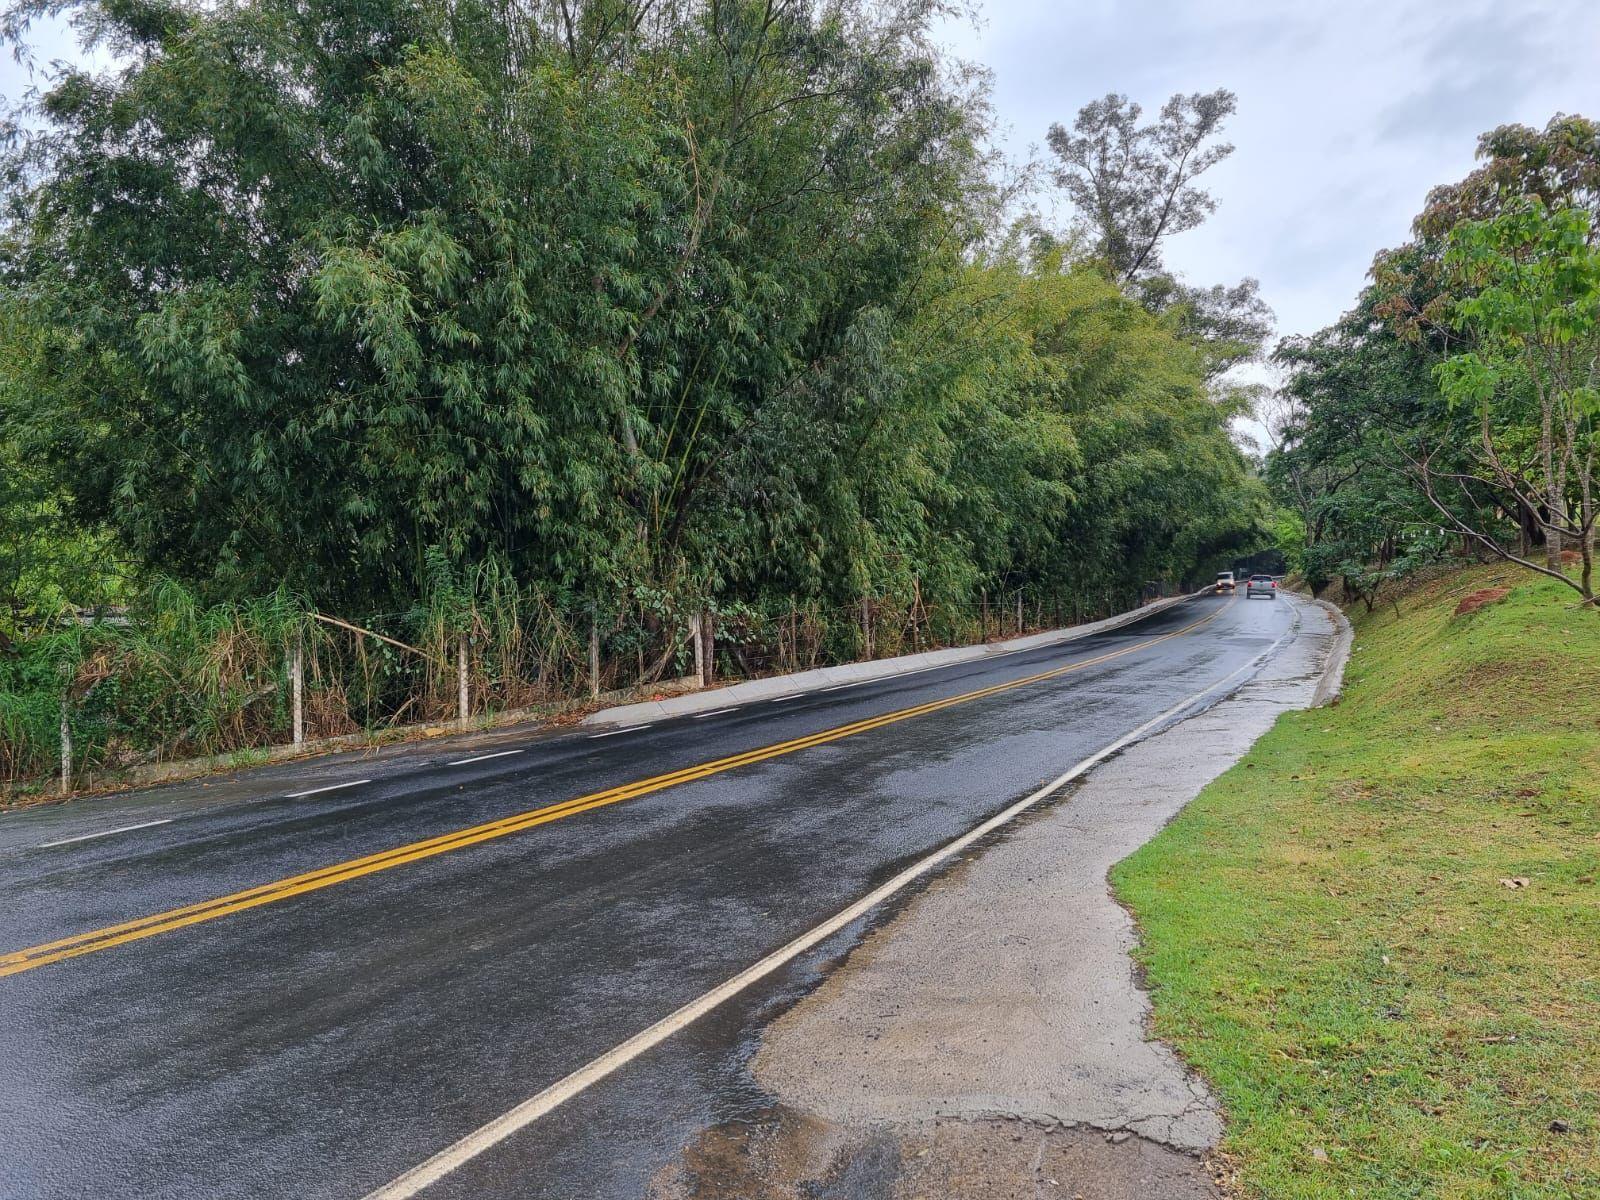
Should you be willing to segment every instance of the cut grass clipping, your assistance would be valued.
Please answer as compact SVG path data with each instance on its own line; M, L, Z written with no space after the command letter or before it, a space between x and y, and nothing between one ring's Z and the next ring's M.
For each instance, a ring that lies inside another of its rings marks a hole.
M1478 568L1432 582L1356 624L1356 646L1339 706L1285 715L1237 766L1210 785L1164 833L1113 871L1114 887L1138 917L1158 1033L1172 1041L1222 1096L1230 1122L1223 1148L1247 1197L1600 1198L1600 716L1600 614L1575 611L1565 590L1504 569ZM1509 595L1458 616L1459 601L1491 587L1510 587Z

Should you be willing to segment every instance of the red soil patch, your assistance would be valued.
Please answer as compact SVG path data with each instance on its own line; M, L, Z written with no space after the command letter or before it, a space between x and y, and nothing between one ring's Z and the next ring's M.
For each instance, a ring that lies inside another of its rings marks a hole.
M1456 616L1473 612L1487 605L1501 601L1508 595L1511 589L1507 587L1493 587L1474 592L1464 597L1458 604L1455 610Z

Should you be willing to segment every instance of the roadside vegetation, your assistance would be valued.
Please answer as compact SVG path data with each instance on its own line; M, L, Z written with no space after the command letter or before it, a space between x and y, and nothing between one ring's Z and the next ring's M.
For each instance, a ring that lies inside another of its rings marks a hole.
M63 698L84 767L109 757L225 750L287 737L284 666L317 613L394 640L317 648L311 732L434 715L454 697L455 639L469 638L475 707L567 694L588 678L648 683L684 671L701 619L715 626L715 669L728 673L913 647L1129 606L1154 581L1176 581L1260 544L1271 502L1228 429L1247 401L1225 372L1260 353L1270 321L1252 283L1192 286L1163 269L1164 242L1201 222L1213 205L1195 178L1231 150L1219 137L1235 101L1226 91L1176 98L1149 119L1125 97L1107 96L1049 134L1054 156L1018 178L991 154L983 75L939 51L929 34L943 7L918 0L769 3L376 0L22 3L7 9L0 33L25 59L31 20L68 14L96 52L82 66L46 67L5 130L0 181L0 781L52 770ZM1043 188L1058 188L1095 216L1063 229L1046 223Z
M1273 355L1288 379L1262 411L1271 443L1264 472L1282 509L1277 525L1279 545L1315 593L1337 580L1346 595L1370 606L1414 572L1452 553L1494 556L1570 589L1596 608L1596 527L1600 519L1600 124L1578 115L1557 115L1542 130L1514 124L1488 131L1478 142L1479 165L1465 179L1433 188L1407 242L1375 256L1368 285L1341 321L1309 337L1284 338Z
M1444 573L1410 585L1356 618L1355 650L1337 706L1285 715L1242 761L1206 789L1161 835L1114 870L1113 885L1138 918L1157 1034L1170 1039L1221 1095L1230 1120L1223 1150L1245 1196L1303 1200L1491 1197L1503 1200L1600 1196L1600 714L1600 620L1574 607L1571 589L1504 564Z

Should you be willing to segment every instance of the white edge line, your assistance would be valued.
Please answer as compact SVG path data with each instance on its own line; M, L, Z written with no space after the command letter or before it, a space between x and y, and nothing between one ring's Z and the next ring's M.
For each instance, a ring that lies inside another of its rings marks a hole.
M48 848L66 845L171 823L174 818L166 818L94 833L86 834L39 844L36 848Z
M1106 746L1034 792L891 878L884 884L809 931L535 1095L372 1192L362 1200L408 1200L470 1160L508 1138L747 988L849 925L923 875L1056 792L1081 775L1268 657L1294 630L1294 625L1269 648L1229 675L1195 693Z
M361 779L307 790L299 792L286 794L285 798L299 798L331 791L370 783L371 779Z
M732 706L698 714L694 714L693 719L703 719L736 711L738 706Z
M638 731L652 727L653 722L639 725L633 725L618 729L605 732L587 735L591 739L608 737L623 733Z
M491 759L524 753L524 749L512 749L475 756L449 762L444 765L451 766L465 765Z

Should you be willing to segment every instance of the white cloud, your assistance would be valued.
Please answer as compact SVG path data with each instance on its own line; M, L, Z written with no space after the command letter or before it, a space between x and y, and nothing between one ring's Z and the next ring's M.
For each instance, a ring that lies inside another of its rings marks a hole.
M1509 121L1542 126L1558 110L1600 117L1600 7L1591 0L1349 0L1292 4L1262 0L1133 0L1047 5L1020 0L987 0L979 27L950 24L945 37L957 52L993 70L995 107L1004 146L1016 157L1042 142L1051 121L1069 122L1082 104L1109 91L1124 92L1153 111L1172 93L1228 87L1239 95L1239 112L1227 132L1237 152L1205 178L1220 208L1206 225L1171 242L1166 261L1198 283L1257 276L1284 332L1310 332L1331 322L1353 302L1376 250L1401 242L1431 186L1459 178L1471 168L1478 134Z

